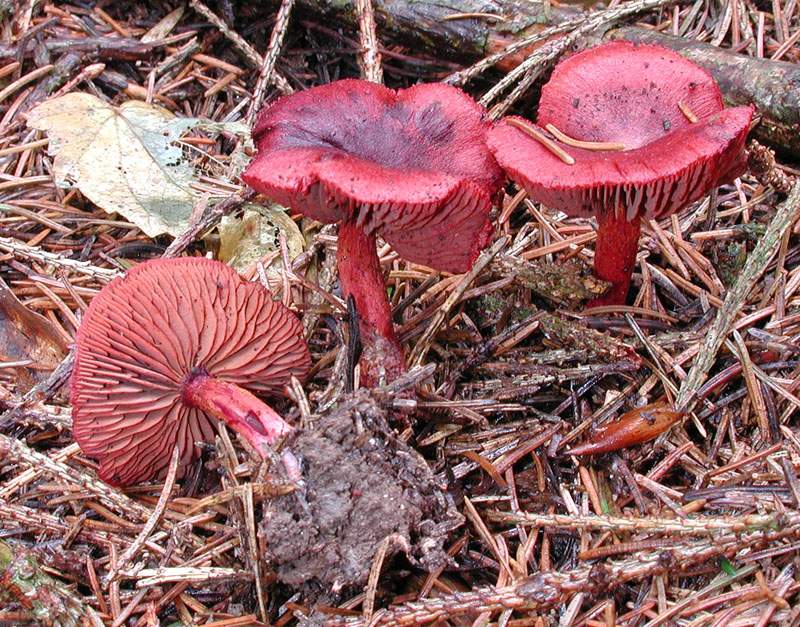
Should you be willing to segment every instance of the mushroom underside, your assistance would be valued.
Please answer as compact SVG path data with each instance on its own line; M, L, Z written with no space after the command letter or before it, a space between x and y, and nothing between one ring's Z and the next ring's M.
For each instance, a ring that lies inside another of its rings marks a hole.
M261 529L267 541L266 557L275 568L280 582L297 587L318 598L365 584L376 553L384 542L389 542L389 556L408 546L408 557L423 568L432 569L446 564L448 559L442 547L449 532L463 521L450 498L436 482L430 469L418 453L393 436L388 426L386 410L367 393L362 392L333 412L319 419L313 429L300 430L287 445L301 462L304 481L294 493L269 501Z
M274 437L288 429L283 420L253 394L276 396L293 375L304 379L311 362L299 320L258 283L246 282L231 268L216 260L188 258L147 261L108 284L91 303L76 337L76 356L71 383L73 435L85 454L100 461L100 477L113 484L128 485L165 475L173 448L180 449L180 477L187 465L200 456L197 442L214 440L213 418L224 420L263 453Z

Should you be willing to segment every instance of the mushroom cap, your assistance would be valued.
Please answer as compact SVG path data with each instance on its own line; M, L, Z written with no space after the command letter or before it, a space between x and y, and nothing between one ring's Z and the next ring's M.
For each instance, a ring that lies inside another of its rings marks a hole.
M486 146L485 135L490 126L484 116L485 111L460 89L442 84L424 84L397 91L367 81L346 79L283 97L262 112L252 134L260 152L241 177L248 185L279 203L325 223L351 220L371 234L380 234L403 258L444 271L461 272L468 270L477 255L490 242L492 227L489 218L493 198L503 182L502 172Z
M710 74L678 54L660 46L614 41L584 51L561 62L555 69L549 82L543 87L536 123L544 129L548 123L574 139L592 142L616 142L626 145L623 151L583 149L558 143L576 160L574 166L565 163L537 141L505 121L497 124L488 137L488 145L507 174L526 189L533 199L577 217L622 208L630 221L636 216L657 218L671 213L702 197L712 188L741 174L745 170L744 144L753 113L753 107L724 108L720 90ZM690 122L677 103L684 102L699 120L695 123Z
M279 394L292 375L303 379L310 369L310 358L299 319L259 284L244 281L232 268L220 262L200 257L147 261L106 285L90 304L76 336L75 362L71 382L71 396L74 437L85 454L100 460L100 476L110 483L126 485L165 474L174 445L179 445L182 467L200 455L194 442L214 439L213 420L197 409L184 405L181 396L184 379L203 370L217 379L241 386L256 394Z

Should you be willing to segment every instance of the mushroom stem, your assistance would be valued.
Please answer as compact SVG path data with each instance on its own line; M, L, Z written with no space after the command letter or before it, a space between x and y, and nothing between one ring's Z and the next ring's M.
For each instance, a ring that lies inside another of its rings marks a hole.
M641 221L638 216L628 222L623 208L616 211L611 210L597 216L598 226L594 267L596 276L612 284L608 292L588 303L589 307L609 305L620 305L625 303L636 259L641 226Z
M405 358L402 347L394 331L386 288L377 253L375 237L366 233L362 228L352 223L342 222L339 228L337 258L339 274L345 296L353 296L359 318L359 330L363 350L361 360L361 384L371 387L377 385L383 380L389 383L405 371Z
M182 395L183 402L187 405L198 409L210 416L224 422L247 440L262 457L266 458L271 447L283 437L292 431L292 427L268 405L246 390L234 384L220 380L203 372L197 372L188 377L183 386Z

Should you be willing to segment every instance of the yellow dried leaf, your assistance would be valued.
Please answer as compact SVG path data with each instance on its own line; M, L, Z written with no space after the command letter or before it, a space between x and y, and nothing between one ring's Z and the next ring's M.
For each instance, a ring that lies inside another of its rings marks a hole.
M187 130L198 123L195 119L178 118L165 109L138 101L129 101L116 108L91 94L72 93L42 103L28 114L28 126L47 132L50 140L50 154L55 155L54 172L58 185L76 185L86 197L109 213L119 213L134 223L151 237L166 233L177 235L185 229L195 201L189 186L194 177L194 169L186 160L180 147L173 143Z
M280 234L285 238L290 259L297 257L305 249L305 240L297 225L280 205L265 207L248 203L244 209L242 219L229 216L223 217L219 227L220 240L219 259L228 263L244 276L252 276L257 262L278 253L274 260L265 267L271 287L277 288L281 279L280 274L282 266L280 255Z

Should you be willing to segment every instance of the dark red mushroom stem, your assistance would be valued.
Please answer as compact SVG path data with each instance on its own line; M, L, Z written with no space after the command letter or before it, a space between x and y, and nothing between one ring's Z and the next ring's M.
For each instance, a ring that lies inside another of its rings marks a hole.
M264 402L248 391L234 384L220 380L203 371L196 371L187 377L182 387L182 400L187 406L195 408L216 419L222 421L245 438L262 457L266 458L272 446L292 431L292 427L276 412Z
M595 274L598 278L611 283L609 290L604 294L588 303L589 307L625 304L636 259L641 226L641 220L638 216L629 221L627 221L624 208L617 211L610 211L597 216L598 226L594 265Z
M342 222L339 228L337 258L340 279L345 297L353 296L359 318L359 330L363 350L360 362L361 368L360 385L370 387L380 384L381 379L391 382L405 371L405 356L401 345L394 331L386 287L377 253L375 237L366 233L360 226L347 222Z

